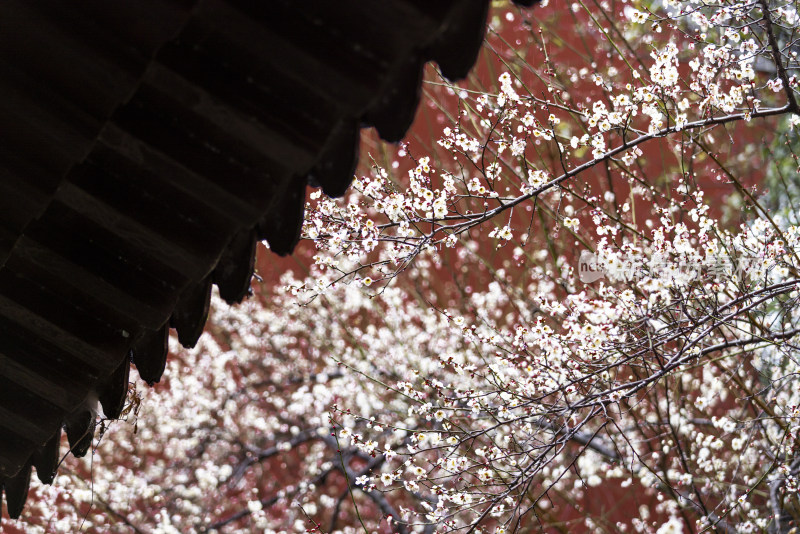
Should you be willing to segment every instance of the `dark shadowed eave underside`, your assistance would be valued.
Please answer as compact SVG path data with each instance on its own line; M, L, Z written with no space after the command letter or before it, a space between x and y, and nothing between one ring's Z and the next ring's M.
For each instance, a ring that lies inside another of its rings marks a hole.
M277 254L289 254L299 238L307 183L321 186L327 195L343 195L354 173L361 127L374 126L386 141L399 141L410 126L418 104L424 63L435 60L448 79L463 78L475 61L483 36L489 0L338 0L248 2L244 0L159 1L155 0L106 1L6 0L0 4L0 123L4 136L0 148L0 476L10 517L20 516L33 466L43 483L53 481L63 427L74 455L81 456L92 444L97 399L107 417L118 417L124 404L131 360L144 380L156 383L165 368L169 328L175 328L182 345L194 346L207 318L212 283L228 303L239 302L249 291L258 240L266 239Z

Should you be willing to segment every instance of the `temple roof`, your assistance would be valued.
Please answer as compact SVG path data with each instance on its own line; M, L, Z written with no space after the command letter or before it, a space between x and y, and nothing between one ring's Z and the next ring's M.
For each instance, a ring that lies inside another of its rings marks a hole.
M182 345L194 346L207 318L212 283L228 303L239 302L249 292L257 241L266 239L274 253L289 254L299 238L307 185L320 186L327 195L342 196L354 175L361 129L373 125L384 140L400 141L415 117L424 63L433 60L450 80L466 76L482 44L489 0L330 0L250 2L242 0L79 0L6 0L0 4L0 123L4 136L0 148L0 474L10 517L20 516L33 466L42 482L51 483L58 462L62 427L76 456L84 455L92 443L98 399L106 417L118 417L125 401L131 362L146 382L158 382L165 367L169 329L174 328Z

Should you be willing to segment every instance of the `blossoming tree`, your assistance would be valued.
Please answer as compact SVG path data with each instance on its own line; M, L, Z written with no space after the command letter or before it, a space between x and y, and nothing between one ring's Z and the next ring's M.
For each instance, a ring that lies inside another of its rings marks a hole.
M65 461L54 487L34 487L25 531L172 532L204 531L435 532L790 532L800 522L800 382L798 375L800 232L789 192L797 190L797 159L791 139L798 117L795 41L799 24L796 1L753 0L633 2L580 0L567 6L545 6L528 13L497 6L478 74L456 87L432 75L427 88L435 142L426 143L427 130L400 147L370 146L371 159L343 201L310 194L304 235L313 246L308 269L288 269L278 284L265 282L252 300L232 309L215 301L208 332L193 351L173 350L164 383L153 391L133 384L125 422L108 423L89 459ZM777 184L767 197L761 182L768 177Z

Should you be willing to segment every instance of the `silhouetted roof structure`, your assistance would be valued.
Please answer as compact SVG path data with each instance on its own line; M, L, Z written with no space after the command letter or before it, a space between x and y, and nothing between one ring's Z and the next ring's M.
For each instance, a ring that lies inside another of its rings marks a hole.
M33 466L42 482L52 482L58 461L61 432L65 428L72 453L81 457L92 444L97 399L107 417L118 417L124 404L131 361L146 382L158 382L165 367L169 329L174 327L183 346L194 346L206 321L212 283L227 302L239 302L249 290L257 241L266 239L277 254L289 254L299 238L307 184L318 185L331 196L344 194L355 169L361 127L374 126L385 140L400 141L414 119L425 61L436 61L444 75L454 80L468 74L482 43L489 0L272 0L260 3L243 0L79 0L4 0L0 5L0 305L0 476L10 517L20 516Z

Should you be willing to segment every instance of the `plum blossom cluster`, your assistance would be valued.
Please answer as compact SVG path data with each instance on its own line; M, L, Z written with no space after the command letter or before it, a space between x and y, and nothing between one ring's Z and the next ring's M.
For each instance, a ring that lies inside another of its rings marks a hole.
M613 243L606 237L619 229L613 225L596 224L598 258L611 264L623 257L666 264L671 273L631 281L617 276L589 290L562 295L556 285L576 286L574 275L551 277L534 268L519 294L509 290L505 273L497 272L487 291L473 294L471 319L454 310L416 309L416 303L403 301L393 286L365 301L392 327L384 332L381 320L365 329L372 348L339 365L363 370L363 354L390 354L395 366L389 371L378 366L369 374L393 400L376 413L337 402L332 419L341 439L366 455L383 458L380 468L360 475L358 486L396 500L402 523L410 526L431 524L449 532L480 524L492 531L514 530L526 522L547 517L565 495L597 495L598 487L638 488L654 496L655 507L629 523L610 526L648 532L650 513L665 517L661 530L677 528L678 517L690 513L697 521L686 528L720 528L755 531L778 526L773 510L793 491L798 466L790 461L797 446L796 337L798 333L798 227L781 228L760 217L734 231L721 231L710 217L701 192L695 191L653 212L662 221L645 236ZM750 257L751 272L742 277L735 271L685 273L681 266L690 261L708 264L722 248L737 257ZM400 326L394 315L402 310L425 326L423 331ZM681 208L695 224L674 223L664 215ZM776 490L771 502L756 488L769 481ZM405 352L409 338L423 359ZM773 318L765 324L751 319L766 314ZM347 302L364 298L363 290Z
M558 288L576 276L531 268L513 292L506 272L496 270L491 283L454 307L436 308L410 297L399 283L376 294L357 284L342 284L304 305L292 294L309 282L287 273L278 289L235 308L213 301L214 335L170 361L168 376L180 376L181 386L146 396L137 426L147 439L135 439L131 425L112 425L94 453L115 469L94 468L93 488L70 481L57 488L37 488L43 520L65 503L59 492L71 492L68 503L86 503L114 513L105 517L107 531L126 531L128 523L167 533L216 528L237 532L317 525L329 532L352 532L357 516L373 529L457 531L474 526L485 532L508 532L530 523L555 521L573 499L596 499L613 488L646 496L648 504L627 520L603 520L604 528L646 532L684 524L682 517L693 517L691 528L767 529L777 524L773 510L795 496L800 474L793 452L799 447L800 403L795 337L800 331L797 227L779 229L758 218L753 224L703 241L689 239L701 229L676 230L673 224L652 228L647 253L671 250L670 263L706 253L710 242L762 257L763 277L720 282L710 277L645 279L633 285L605 281L565 295ZM130 453L142 461L121 468ZM157 510L155 525L142 510ZM60 520L79 520L79 509ZM616 248L626 251L635 245L625 241ZM610 243L601 254L613 255Z
M719 4L689 2L665 4L663 12L630 11L622 21L618 41L591 11L587 15L618 55L603 69L564 69L582 96L578 102L567 89L556 89L549 80L543 88L519 73L501 72L492 93L457 91L459 106L452 123L443 128L438 144L443 153L435 161L429 156L415 157L408 146L402 146L390 168L376 167L356 180L349 196L342 203L312 194L304 234L319 248L317 263L332 269L329 282L354 278L385 282L404 271L418 254L433 254L481 231L498 246L527 239L530 222L519 215L534 206L557 204L564 185L600 166L631 181L636 180L647 145L671 135L694 141L702 151L716 142L710 130L729 123L800 112L795 97L797 78L789 73L798 65L785 21L797 21L793 3L779 6L764 2L726 2ZM646 56L633 52L632 38L641 37L650 50ZM554 74L559 68L545 55L545 66ZM641 27L654 21L656 34ZM554 96L550 99L540 97L542 88ZM407 177L393 171L408 166ZM580 85L584 77L593 81L586 87Z
M784 230L770 224L766 219L757 219L751 224L743 224L736 234L718 230L711 234L707 231L715 226L715 222L704 215L698 218L699 229L689 227L684 223L671 224L665 220L665 224L654 232L648 246L638 248L628 241L619 247L610 247L607 237L600 238L595 254L585 251L581 254L578 267L581 280L590 283L605 277L614 282L635 282L652 288L667 284L679 287L686 287L704 279L714 280L719 284L739 284L756 285L763 282L777 282L786 278L793 269L787 253L786 244L793 248L797 245L798 226L790 226ZM702 206L701 211L707 211L708 206ZM605 230L601 228L599 233L606 234Z

